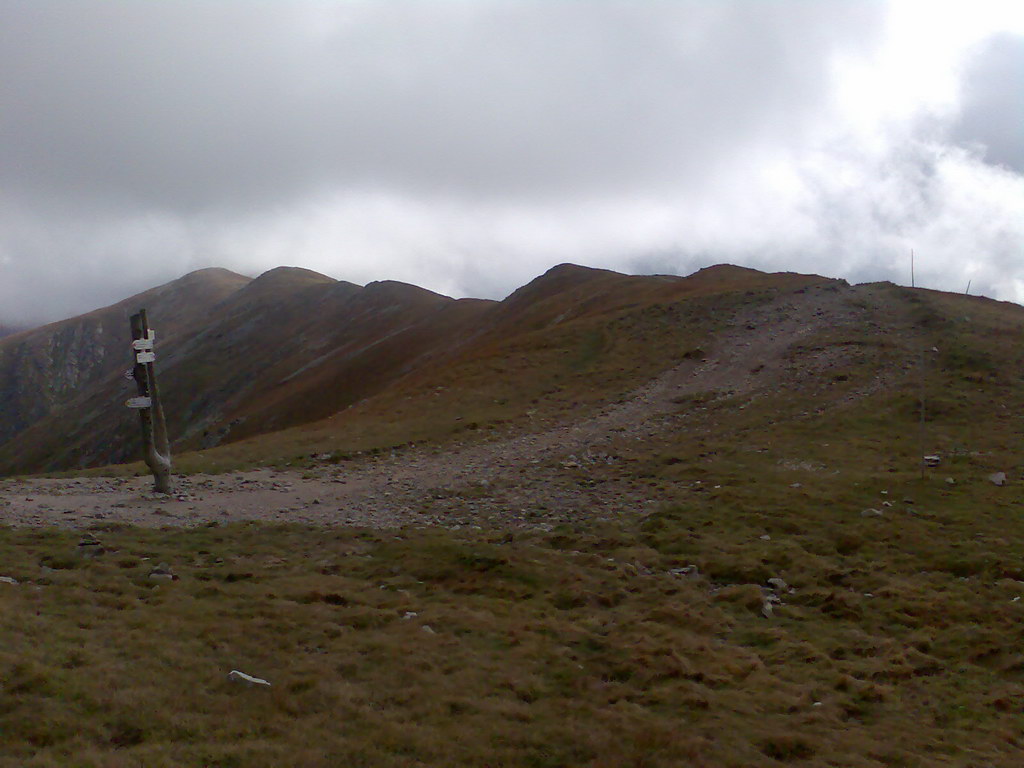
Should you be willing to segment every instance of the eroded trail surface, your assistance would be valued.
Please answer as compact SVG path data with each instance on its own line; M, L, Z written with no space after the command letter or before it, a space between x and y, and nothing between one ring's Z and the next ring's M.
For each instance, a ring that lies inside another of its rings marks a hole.
M736 315L703 360L682 361L620 402L582 419L543 431L441 450L430 446L403 450L390 456L368 457L312 471L264 470L177 478L176 496L152 495L150 478L10 479L0 481L0 520L9 525L83 527L99 522L193 526L215 521L249 520L380 527L411 525L461 526L485 522L511 528L546 528L563 521L633 515L651 510L664 500L623 472L603 473L599 484L586 481L596 464L615 467L623 443L648 440L665 430L680 427L678 400L686 395L723 391L754 396L778 386L785 372L785 352L816 329L865 323L865 314L835 290L815 289ZM824 358L815 363L823 369L832 364Z

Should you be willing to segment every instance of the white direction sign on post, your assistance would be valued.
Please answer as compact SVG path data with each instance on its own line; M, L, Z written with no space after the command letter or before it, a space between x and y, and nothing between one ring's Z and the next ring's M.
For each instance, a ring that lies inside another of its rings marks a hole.
M133 348L137 351L149 351L154 348L155 336L155 331L150 328L146 338L134 340L132 343Z
M128 399L124 404L129 408L135 409L150 408L152 405L152 401L150 397L143 396L139 396Z
M155 362L155 354L153 351L155 339L155 330L149 329L145 338L137 339L132 342L132 347L135 352L136 364L145 364Z

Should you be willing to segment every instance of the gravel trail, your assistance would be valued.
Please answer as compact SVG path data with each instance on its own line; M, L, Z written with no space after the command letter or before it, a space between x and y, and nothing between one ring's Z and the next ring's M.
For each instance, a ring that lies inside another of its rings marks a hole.
M559 522L607 518L648 512L665 501L621 472L603 472L600 484L586 481L595 465L616 466L618 446L651 438L678 424L679 397L711 391L755 394L775 386L785 374L785 352L809 334L824 327L863 323L863 313L845 300L841 289L813 288L736 315L702 360L685 360L638 389L627 398L579 421L537 432L447 448L421 446L386 455L324 465L315 471L263 470L176 478L175 496L153 495L150 478L0 479L0 521L13 526L85 527L100 522L120 522L151 526L199 526L214 521L250 520L387 528L405 525L463 526L484 522L510 528L551 528Z

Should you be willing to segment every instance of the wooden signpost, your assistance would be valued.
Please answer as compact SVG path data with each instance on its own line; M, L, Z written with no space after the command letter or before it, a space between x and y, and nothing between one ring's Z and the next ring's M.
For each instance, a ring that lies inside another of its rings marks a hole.
M135 359L132 375L137 384L138 396L127 400L126 407L139 410L143 440L143 458L154 477L154 491L167 494L172 492L170 447L154 369L155 355L154 351L155 332L149 328L145 309L131 317L132 349Z

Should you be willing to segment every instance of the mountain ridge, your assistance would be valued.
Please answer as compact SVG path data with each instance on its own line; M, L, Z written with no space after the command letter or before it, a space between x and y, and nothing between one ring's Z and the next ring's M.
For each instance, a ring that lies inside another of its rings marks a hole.
M583 413L644 384L683 360L697 360L725 342L732 326L758 306L778 306L779 318L798 306L803 316L785 321L824 338L834 331L806 295L836 296L861 318L856 333L879 345L937 324L953 324L964 300L982 309L987 321L1016 324L1014 308L978 303L977 299L878 284L851 287L843 280L792 273L766 273L730 265L713 265L688 276L638 275L562 263L498 301L451 298L399 281L381 280L360 286L300 268L281 266L252 279L223 270L201 270L101 310L0 340L0 404L4 409L0 448L0 472L9 473L79 468L132 460L138 452L137 426L125 413L127 345L109 324L125 325L128 311L145 301L158 334L159 369L175 451L204 450L245 440L273 446L280 430L343 435L353 445L375 433L377 440L458 434L463 423L530 424L530 413ZM804 360L803 369L819 371L816 354L794 343L760 365L760 378L782 388L786 355ZM774 316L744 322L743 328L779 328L765 340L789 333ZM59 386L47 389L47 374L57 369ZM102 353L96 353L96 335L103 337ZM102 333L81 331L105 323ZM750 375L736 370L737 383Z

